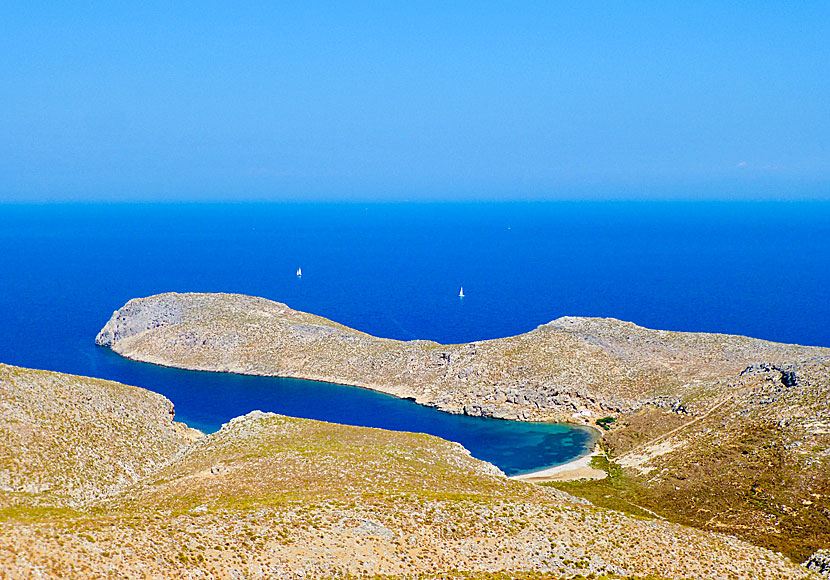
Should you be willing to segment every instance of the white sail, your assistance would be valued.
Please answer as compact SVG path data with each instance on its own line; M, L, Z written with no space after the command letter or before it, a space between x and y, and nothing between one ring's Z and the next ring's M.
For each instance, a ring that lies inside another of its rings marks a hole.
M459 296L461 298L465 297L464 296L463 285L460 289Z
M297 276L300 277L302 276L302 269L300 268L299 267L296 273Z

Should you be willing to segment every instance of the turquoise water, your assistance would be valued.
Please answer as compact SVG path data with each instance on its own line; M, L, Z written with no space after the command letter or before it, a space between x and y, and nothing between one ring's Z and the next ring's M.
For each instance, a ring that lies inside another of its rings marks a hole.
M74 205L0 205L0 362L118 380L164 393L175 403L179 419L210 431L234 416L257 409L338 422L433 433L462 443L475 455L513 473L560 463L582 453L592 434L581 429L454 416L366 390L312 382L178 371L128 361L92 343L111 313L131 298L169 291L235 291L270 298L375 335L406 340L416 338L452 343L514 335L564 315L611 316L654 328L743 334L786 342L830 346L830 300L830 203L699 203L400 204ZM466 298L456 296L463 284Z
M120 382L140 385L162 393L177 404L177 418L207 432L217 430L221 422L256 409L337 423L432 434L462 444L476 457L492 462L510 475L558 464L576 457L592 446L596 436L590 429L556 424L529 423L454 415L381 393L361 388L307 380L239 375L179 370L126 360L106 349L98 349L96 376L117 377Z

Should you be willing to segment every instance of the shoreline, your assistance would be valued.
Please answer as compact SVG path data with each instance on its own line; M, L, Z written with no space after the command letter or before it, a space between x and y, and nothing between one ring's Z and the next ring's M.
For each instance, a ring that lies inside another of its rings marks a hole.
M591 452L559 465L512 476L502 475L510 479L538 483L550 481L566 481L578 479L603 479L607 474L603 471L592 468L588 464L593 456L605 454L600 451L598 443L604 436L604 431L585 420L575 422L574 417L542 420L501 417L490 415L470 415L456 409L450 409L425 404L410 396L403 395L370 383L346 382L336 382L330 379L298 373L262 374L235 369L212 369L190 364L172 363L156 359L136 357L133 353L121 352L112 347L97 345L115 355L133 362L175 370L191 372L272 378L282 378L320 382L344 387L363 389L409 401L421 407L432 408L445 414L519 423L552 423L574 428L585 428L595 433L596 437ZM188 428L200 430L188 424ZM463 446L459 441L453 442Z
M604 455L596 442L594 448L590 453L579 457L563 464L527 473L511 476L507 479L532 483L540 483L556 481L597 480L606 478L608 474L604 471L591 466L590 462L595 457Z
M416 394L411 394L409 385L398 385L390 387L375 383L340 379L308 373L262 373L237 369L216 369L192 364L167 362L151 357L140 358L134 354L116 350L113 346L96 345L97 347L106 349L119 356L131 361L176 370L245 376L278 378L311 381L367 390L410 401L420 406L430 408L453 415L484 418L522 423L552 423L575 427L583 427L596 431L600 440L604 434L597 425L593 424L584 416L580 422L576 420L572 413L556 413L542 418L514 416L501 416L493 414L476 415L467 413L461 408L433 405L418 399Z

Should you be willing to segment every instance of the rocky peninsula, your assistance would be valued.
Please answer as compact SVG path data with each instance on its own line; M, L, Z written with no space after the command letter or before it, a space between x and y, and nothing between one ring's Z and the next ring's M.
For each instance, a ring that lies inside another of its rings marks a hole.
M0 364L0 578L314 578L379 575L412 578L565 578L690 579L694 578L775 579L811 578L814 574L779 554L726 535L699 530L654 518L634 517L599 507L556 489L509 480L490 465L472 458L461 446L431 436L338 425L257 412L231 420L218 432L207 436L174 421L172 404L160 395L112 382Z
M653 330L613 319L564 317L517 336L455 345L378 338L267 299L231 294L165 294L132 300L115 312L95 341L135 360L188 369L313 379L371 388L451 412L532 421L550 420L597 424L607 430L602 442L609 461L597 457L593 463L611 475L603 481L562 484L570 493L587 497L594 503L641 516L662 518L710 530L727 532L803 561L816 551L830 546L830 349L776 343L740 336Z
M562 317L523 335L449 346L422 340L404 342L374 337L313 314L300 312L266 299L234 294L169 293L132 300L115 312L96 338L96 343L134 360L186 369L301 378L366 387L450 412L517 420L588 422L611 414L628 413L644 407L678 408L695 402L720 378L735 376L757 360L778 363L830 355L830 350L772 343L738 336L659 331L612 319Z

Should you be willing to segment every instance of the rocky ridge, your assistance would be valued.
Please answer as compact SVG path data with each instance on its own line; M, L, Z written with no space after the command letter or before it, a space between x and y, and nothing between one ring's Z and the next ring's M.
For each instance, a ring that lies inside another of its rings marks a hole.
M0 578L293 578L378 575L483 578L502 572L515 577L673 578L783 579L812 577L810 572L777 554L724 535L705 532L656 519L636 518L600 508L560 491L506 479L490 465L473 459L461 446L426 435L345 426L257 412L230 421L219 432L205 436L173 423L171 403L159 395L111 382L2 365L0 369L0 390L4 395L0 464L16 482L3 492L4 506L0 511ZM68 480L64 475L77 468L83 477ZM61 468L50 471L45 459L58 462ZM83 432L83 441L60 434Z

